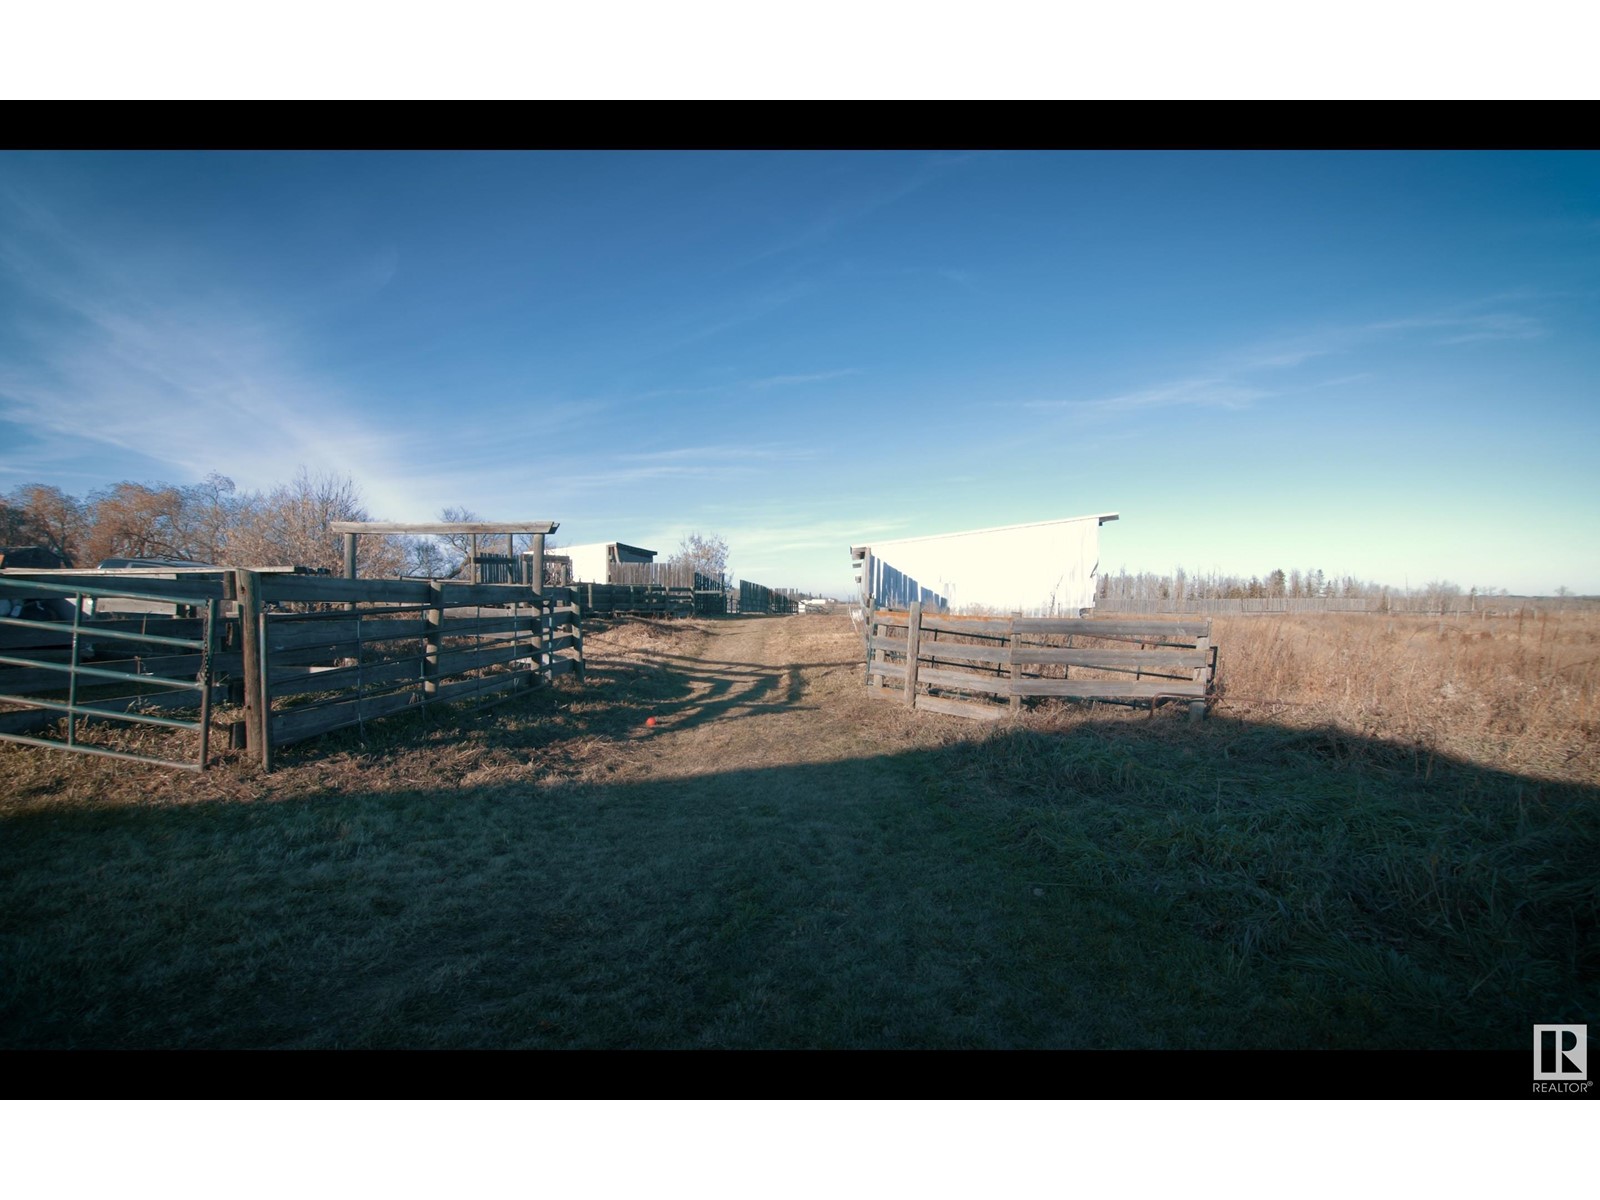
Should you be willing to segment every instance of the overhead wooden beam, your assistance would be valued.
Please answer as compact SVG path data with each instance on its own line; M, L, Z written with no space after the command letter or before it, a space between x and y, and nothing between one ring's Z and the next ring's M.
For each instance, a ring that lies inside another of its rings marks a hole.
M553 534L559 527L559 522L543 521L499 522L434 522L430 523L331 521L328 526L332 532L344 534L519 534Z

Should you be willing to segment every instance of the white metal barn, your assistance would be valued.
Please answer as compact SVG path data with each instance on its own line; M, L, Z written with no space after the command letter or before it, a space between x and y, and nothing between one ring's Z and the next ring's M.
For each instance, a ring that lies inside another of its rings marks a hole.
M1119 518L1117 512L905 539L879 541L851 547L862 599L877 607L904 608L912 601L955 612L1020 613L1027 616L1072 616L1094 606L1099 558L1099 526Z
M571 560L572 582L615 583L613 565L621 563L653 563L657 552L617 542L578 545L560 548L560 553Z

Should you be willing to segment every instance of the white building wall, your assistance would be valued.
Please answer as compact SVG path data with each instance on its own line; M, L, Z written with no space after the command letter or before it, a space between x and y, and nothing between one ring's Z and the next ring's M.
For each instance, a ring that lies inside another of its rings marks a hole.
M1115 513L1080 518L873 543L862 548L921 588L943 597L952 612L992 611L999 613L1021 612L1029 616L1070 615L1094 606L1099 554L1099 527L1104 520L1115 519Z
M572 577L574 582L609 583L608 556L609 543L599 543L562 547L553 552L569 556L572 564Z

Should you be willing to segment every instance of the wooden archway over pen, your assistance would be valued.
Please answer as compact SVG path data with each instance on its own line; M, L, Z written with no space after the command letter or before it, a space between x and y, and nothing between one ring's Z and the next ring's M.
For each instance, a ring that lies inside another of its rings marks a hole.
M329 523L332 531L344 536L344 576L349 579L356 579L356 539L363 534L394 535L469 535L472 539L471 562L473 566L473 582L478 583L478 537L504 535L506 539L507 557L514 558L514 536L524 534L531 536L532 549L528 552L530 581L535 593L543 594L545 537L559 529L559 523L550 521L484 522L479 521L416 523L365 521L334 521Z

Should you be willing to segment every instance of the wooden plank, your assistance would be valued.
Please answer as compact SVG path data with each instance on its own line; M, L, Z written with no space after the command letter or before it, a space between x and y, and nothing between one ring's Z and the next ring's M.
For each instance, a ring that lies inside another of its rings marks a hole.
M376 534L536 534L552 534L559 528L559 523L548 521L500 522L481 522L477 521L416 523L373 521L329 521L328 528L333 533Z
M1015 691L1015 683L1020 677L1020 667L1016 659L1016 653L1019 647L1019 640L1016 630L1016 622L1014 618L1007 622L1007 650L1009 655L1008 668L1008 678L1012 685L1008 703L1009 711L1014 715L1020 711L1020 700Z
M425 615L428 628L424 648L424 660L422 671L424 678L423 690L425 702L436 698L439 690L440 658L442 651L443 596L442 589L436 584L428 584L429 606Z
M1209 631L1210 619L1185 621L1115 620L1090 618L1073 620L1043 619L1039 620L1025 619L1018 622L1023 634L1043 633L1048 634L1078 634L1095 637L1137 638L1149 641L1190 642Z
M537 678L536 671L526 670L480 678L457 681L440 685L439 699L457 703L474 696L490 694L531 686Z
M277 747L401 711L419 702L421 697L414 689L329 704L283 711L273 714L270 721L272 744Z
M262 577L262 602L309 602L342 603L346 602L427 603L429 582L417 580L346 579L323 576L267 575Z
M1009 661L1011 650L1005 646L986 645L982 646L942 641L923 643L920 656L924 661L939 660L954 660L966 662L980 662L1003 664Z
M268 687L269 695L273 697L320 692L329 692L354 687L374 687L407 680L421 680L422 655L410 658L327 669L288 673L275 666L273 678Z
M979 675L957 670L943 670L923 666L919 671L919 679L930 686L951 687L1003 696L1011 694L1011 683L1008 678L992 675Z
M1190 671L1203 664L1206 655L1203 651L1162 649L1132 650L1108 648L1078 647L1066 649L1023 646L1018 649L1018 660L1028 665L1062 665L1109 669L1159 671Z
M1201 658L1201 662L1194 670L1193 681L1201 690L1203 696L1209 692L1210 674L1210 664L1209 636L1202 636L1197 641L1197 652ZM1189 709L1189 720L1193 723L1203 720L1206 712L1206 703L1204 698L1191 703Z
M533 633L541 628L541 620L536 610L529 609L520 616L454 617L447 613L442 626L445 636L461 636L524 633Z
M246 743L247 751L265 766L269 758L268 749L270 699L266 693L267 661L263 654L261 616L260 574L248 571L240 571L235 573L239 609L244 681Z
M1203 697L1203 688L1187 680L1132 681L1088 680L1082 679L1058 680L1029 678L1017 681L1016 694L1023 696L1050 696L1072 698L1150 698L1158 696Z
M473 650L461 650L444 652L438 655L438 673L442 676L450 676L519 659L530 658L530 646L507 642L501 645Z
M904 680L904 702L908 707L913 705L918 681L918 654L922 629L921 603L914 600L910 606L906 668Z
M315 646L329 646L360 641L372 642L425 636L428 629L427 621L421 617L406 619L377 619L357 618L342 613L334 615L310 615L303 617L292 615L268 614L266 647L269 653Z
M918 695L915 704L916 709L972 719L987 721L997 721L1007 715L1007 710L996 705L924 695Z
M905 675L905 668L901 665L878 662L873 662L869 668L872 675L886 678L903 680Z
M446 607L459 607L473 605L507 607L514 605L528 607L538 605L532 588L521 584L463 583L443 580L440 585L443 590L443 602Z
M576 671L581 674L582 666L581 660L572 657L562 656L556 656L551 659L549 675L553 678L563 674Z
M280 668L286 666L301 666L309 664L331 665L335 659L357 658L365 648L362 643L351 641L293 649L273 651L270 658L270 668L273 678Z
M1210 620L1174 621L1146 620L1111 620L1096 618L1003 618L934 616L924 618L924 628L941 632L1004 635L1004 626L997 627L998 621L1015 620L1015 633L1023 636L1049 634L1070 634L1098 637L1132 638L1151 641L1191 641L1209 632Z

